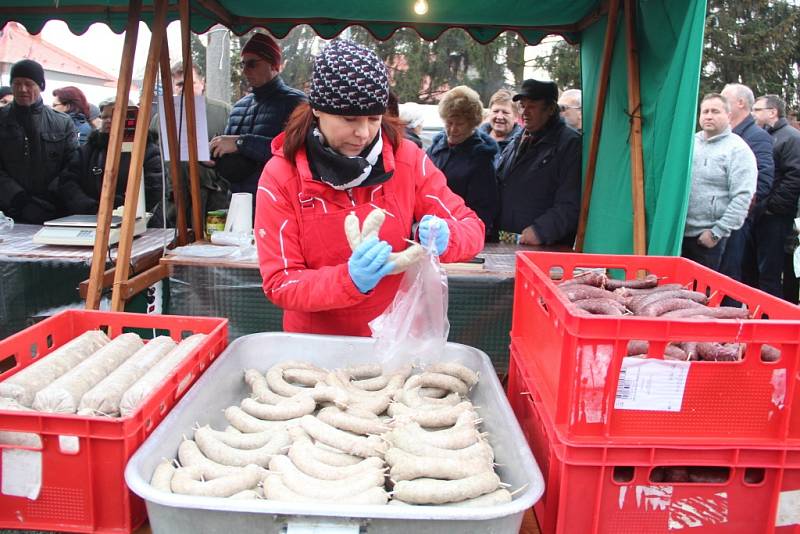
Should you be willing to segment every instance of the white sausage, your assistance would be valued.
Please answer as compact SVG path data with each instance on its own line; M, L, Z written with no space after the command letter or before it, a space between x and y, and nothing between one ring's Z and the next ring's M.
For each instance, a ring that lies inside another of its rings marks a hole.
M379 470L382 474L384 465L380 458L374 457L364 459L353 465L335 466L316 459L315 455L316 447L309 441L300 441L293 444L289 450L288 456L299 470L312 477L325 480L338 480L348 478L370 470Z
M324 480L311 477L299 470L287 456L274 456L269 465L270 471L280 473L283 482L289 489L300 494L317 499L325 499L333 497L347 497L361 493L373 487L383 487L385 478L382 470L366 470L351 477L337 480Z
M0 397L7 397L15 400L25 407L31 407L36 393L50 384L81 362L110 341L106 334L98 330L94 330L85 332L56 349L46 356L35 361L0 383Z
M168 460L164 460L155 468L149 484L154 488L161 491L172 493L171 486L171 481L175 473L176 469L172 462Z
M386 454L386 462L391 466L390 477L393 481L410 480L418 478L424 478L445 479L449 480L466 478L492 469L492 461L486 457L477 456L469 459L433 457L429 457L414 455L397 448L390 448Z
M118 336L36 394L32 407L37 410L45 412L66 413L76 413L81 397L129 358L137 351L144 346L140 337L133 333L126 333Z
M246 398L241 401L241 409L246 413L259 419L266 420L283 421L300 417L312 413L316 408L316 401L311 397L307 395L298 395L274 405L260 403L254 399Z
M202 453L212 461L225 465L243 467L249 464L253 464L266 467L274 455L281 454L282 449L288 446L290 442L288 432L278 432L263 446L257 449L236 449L218 440L215 436L208 432L203 427L195 432L195 442Z
M308 415L301 418L300 423L303 429L312 437L316 440L331 446L346 453L365 458L373 456L378 456L382 457L384 445L379 438L372 436L366 438L348 433L338 429L321 421L315 417Z
M500 478L492 471L485 471L483 473L459 480L440 480L424 478L413 480L399 481L394 487L393 496L408 503L415 504L440 504L460 501L477 497L481 495L495 491L500 486Z
M203 480L207 475L203 468L195 466L191 467L184 467L177 469L172 479L171 486L174 493L190 495L203 496L228 497L256 486L262 477L263 470L257 466L249 465L240 469L239 473L208 480Z

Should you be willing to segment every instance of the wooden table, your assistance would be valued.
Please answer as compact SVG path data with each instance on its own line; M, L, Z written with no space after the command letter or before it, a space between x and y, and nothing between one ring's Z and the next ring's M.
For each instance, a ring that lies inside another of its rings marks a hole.
M17 224L11 233L0 236L0 315L0 340L34 323L37 319L63 307L83 307L77 289L79 284L88 278L93 251L92 247L42 245L33 243L32 238L42 227L35 225ZM165 245L172 241L174 229L149 229L133 241L131 261L135 273L140 262L144 262L154 255L160 255ZM111 246L107 263L109 267L116 260L116 248Z

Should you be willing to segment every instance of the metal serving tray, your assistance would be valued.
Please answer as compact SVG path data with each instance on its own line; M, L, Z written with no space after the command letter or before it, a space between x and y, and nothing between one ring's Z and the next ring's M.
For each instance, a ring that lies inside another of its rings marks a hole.
M163 458L175 458L183 435L192 436L194 424L209 424L221 430L227 425L222 410L249 395L249 389L243 380L243 369L254 368L264 371L274 364L288 359L305 361L330 369L375 361L372 338L365 338L278 333L259 333L236 339L199 379L131 458L124 473L129 488L145 500L152 530L156 533L168 532L289 534L302 533L373 534L510 533L519 531L524 512L540 498L544 490L543 479L487 355L480 350L460 344L448 343L441 361L456 361L480 372L480 380L469 396L483 418L482 429L487 432L496 455L497 471L502 481L511 485L511 491L521 488L512 502L494 506L469 508L425 506L390 506L287 503L266 500L250 501L168 494L153 489L148 483L156 466ZM408 361L384 363L384 369L390 370ZM419 357L414 363L425 364L428 360Z

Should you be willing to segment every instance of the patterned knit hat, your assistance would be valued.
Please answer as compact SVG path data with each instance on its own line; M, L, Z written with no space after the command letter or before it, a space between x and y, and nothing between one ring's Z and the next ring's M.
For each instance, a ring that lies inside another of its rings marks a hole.
M389 95L387 70L383 62L371 51L351 41L345 40L334 40L315 59L310 95L310 102L313 109L336 115L356 116L381 115L386 111Z

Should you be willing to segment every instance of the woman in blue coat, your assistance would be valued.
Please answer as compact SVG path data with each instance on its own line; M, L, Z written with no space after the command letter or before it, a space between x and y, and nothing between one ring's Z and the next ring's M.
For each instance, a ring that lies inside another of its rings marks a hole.
M482 120L483 110L478 93L465 86L457 86L445 94L439 104L439 113L445 123L445 131L437 135L427 153L433 163L445 174L449 188L464 199L467 206L476 212L486 227L486 235L491 235L492 225L498 210L498 195L495 171L493 162L498 150L497 143L489 136L477 129Z

